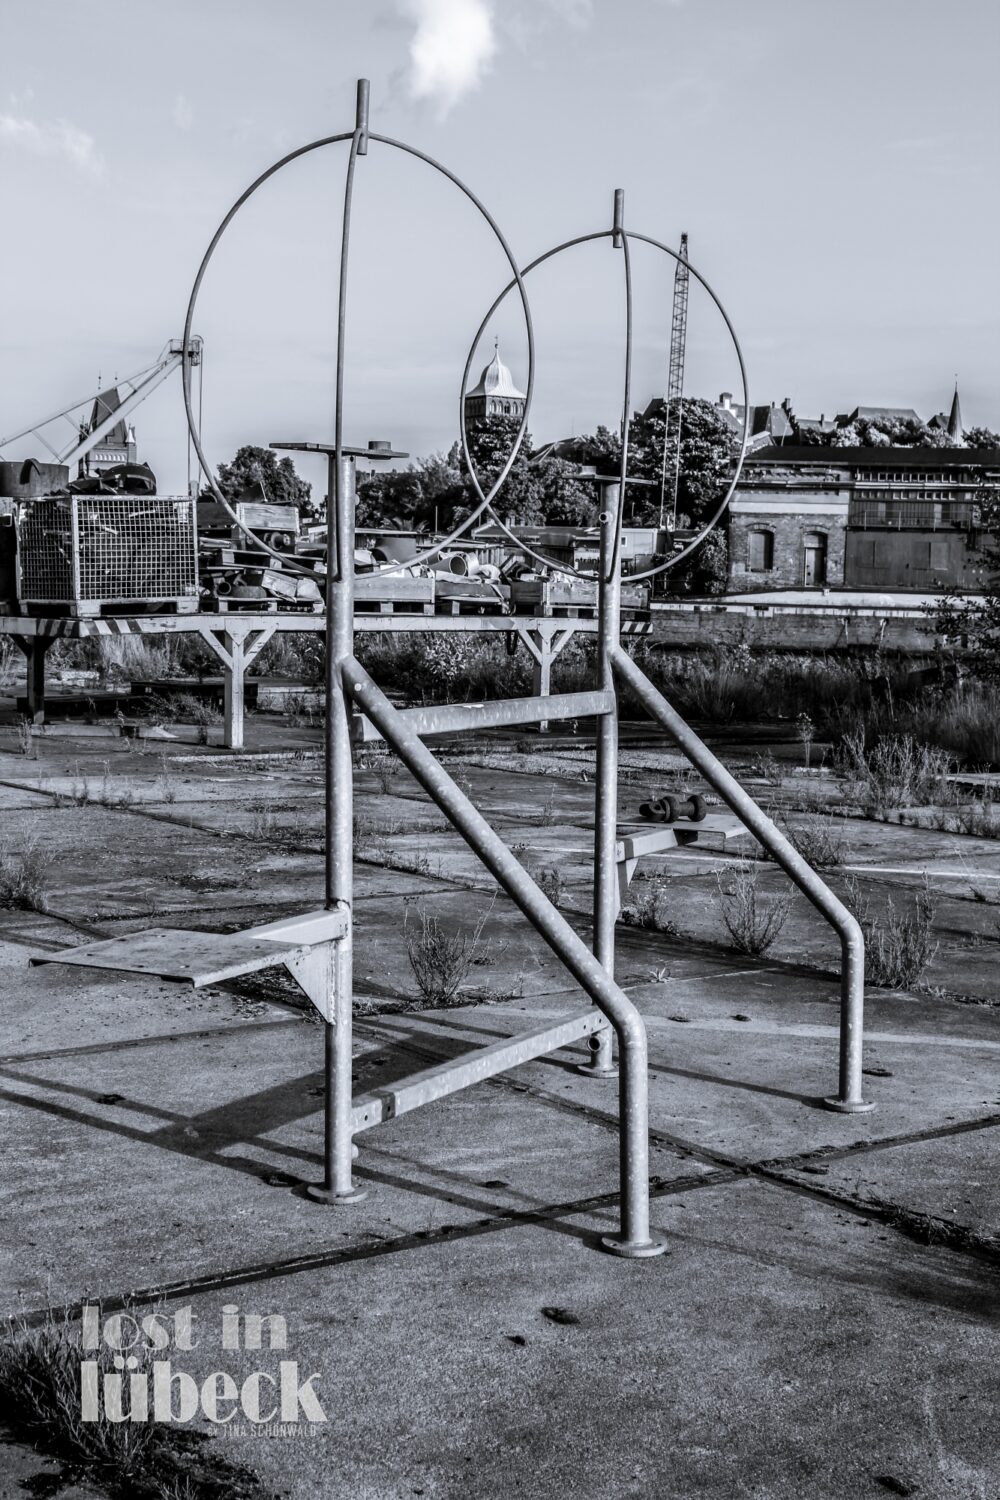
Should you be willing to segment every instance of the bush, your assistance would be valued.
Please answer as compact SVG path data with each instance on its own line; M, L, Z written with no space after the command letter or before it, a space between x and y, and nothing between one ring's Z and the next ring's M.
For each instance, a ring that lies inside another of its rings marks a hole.
M414 933L409 924L409 911L404 926L409 960L421 995L428 1005L443 1006L463 1003L456 998L473 965L482 962L482 933L490 911L482 913L473 930L464 929L451 933L445 931L438 917L421 908L418 912L420 924L419 932Z
M678 928L668 913L667 906L669 894L670 880L652 880L635 882L628 901L623 907L621 915L622 924L659 932L672 937L678 935Z
M52 862L52 856L40 850L36 841L31 840L20 853L12 851L6 843L0 844L0 908L45 911L44 883L47 872Z
M727 881L721 873L717 874L717 895L722 917L735 949L751 956L761 956L768 951L781 932L790 908L790 898L786 895L765 898L758 889L760 867L751 860L743 859L733 868Z
M865 979L877 988L908 989L917 984L934 957L938 946L931 936L935 908L927 881L916 890L912 909L906 913L897 909L891 895L887 895L885 914L880 918L875 914L870 897L863 892L856 877L851 875L846 882L846 903L860 924L865 942Z

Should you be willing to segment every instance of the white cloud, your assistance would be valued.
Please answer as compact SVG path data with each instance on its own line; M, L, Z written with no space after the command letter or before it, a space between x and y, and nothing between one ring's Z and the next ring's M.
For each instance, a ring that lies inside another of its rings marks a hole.
M172 111L173 124L180 130L190 130L194 122L194 111L188 99L182 94L178 94L175 99Z
M478 86L496 51L491 0L401 0L403 11L416 21L416 29L410 44L409 88L413 99L432 103L441 119L466 95Z
M3 113L0 117L0 144L45 157L63 157L79 169L95 176L101 176L105 165L96 150L94 138L68 121L38 122L26 117Z

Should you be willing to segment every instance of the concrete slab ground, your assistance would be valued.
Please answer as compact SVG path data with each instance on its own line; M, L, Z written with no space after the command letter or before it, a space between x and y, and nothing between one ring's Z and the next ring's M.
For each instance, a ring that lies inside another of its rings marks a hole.
M1000 1208L993 1163L1000 1145L1000 1027L988 902L942 895L935 923L942 983L919 992L868 992L864 1083L875 1113L843 1116L821 1107L837 1081L838 953L809 908L796 906L769 956L752 960L727 948L713 891L727 854L687 850L666 866L676 934L619 926L617 972L645 1016L649 1036L652 1218L669 1254L648 1263L611 1259L597 1245L617 1224L617 1085L578 1074L583 1048L568 1049L361 1135L355 1172L366 1199L334 1210L306 1197L322 1166L322 1026L276 971L196 992L153 980L27 963L28 955L161 923L224 932L318 903L322 890L316 763L233 762L185 748L174 764L120 751L105 770L83 742L59 741L39 764L0 756L4 848L15 855L33 842L52 854L40 910L0 910L0 1092L5 1148L0 1304L8 1317L99 1299L196 1314L196 1347L171 1350L172 1367L191 1376L274 1374L284 1357L316 1379L324 1422L195 1424L230 1463L251 1465L270 1494L305 1500L554 1496L781 1500L905 1494L998 1500L1000 1480L996 1369ZM358 866L355 1088L359 1093L585 1006L582 995L403 774L385 795L375 772L360 772L357 805L367 839ZM493 747L463 774L529 867L556 862L570 916L586 934L587 871L574 852L592 830L584 745L538 777L496 766ZM424 909L456 931L484 915L484 953L454 1007L419 1009L404 927ZM851 862L907 866L877 878L899 900L921 864L954 860L954 835L849 823ZM0 1444L1 1493L79 1494L22 1446ZM224 1307L286 1320L287 1347L222 1348ZM300 732L268 726L267 747L288 752ZM636 747L637 771L657 777L654 752ZM81 775L95 778L98 801L73 797ZM994 844L969 857L989 873ZM763 890L778 893L780 874L765 868Z

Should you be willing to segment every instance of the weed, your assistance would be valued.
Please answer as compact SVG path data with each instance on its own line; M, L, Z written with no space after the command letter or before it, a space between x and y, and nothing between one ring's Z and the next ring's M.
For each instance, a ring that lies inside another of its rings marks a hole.
M926 744L918 744L909 734L882 737L871 749L866 749L863 732L859 730L843 740L841 759L846 775L855 784L857 797L868 816L883 817L889 809L950 801L951 794L947 776L951 765L950 758L945 751Z
M16 727L18 747L21 754L27 759L37 759L37 747L33 732L33 725L27 717L22 716L18 718Z
M482 934L492 907L480 915L474 929L462 929L449 933L444 929L438 916L420 907L417 912L420 924L419 932L414 932L409 924L409 910L403 923L409 959L421 996L429 1005L444 1006L460 1003L456 998L471 969L480 957Z
M556 821L554 804L554 787L549 786L546 797L540 812L540 826L549 827L553 825Z
M206 1500L224 1494L236 1500L267 1500L266 1493L250 1470L217 1458L200 1434L179 1430L172 1424L141 1419L116 1420L101 1401L97 1420L84 1420L81 1396L83 1359L94 1365L100 1389L108 1376L118 1375L122 1357L103 1340L98 1349L84 1352L78 1324L68 1316L51 1314L40 1328L28 1330L22 1323L0 1339L0 1388L13 1435L50 1454L70 1471L57 1478L89 1479L115 1500ZM131 1411L131 1390L149 1392L157 1350L144 1334L128 1348L130 1370L125 1378L124 1411Z
M39 911L45 911L44 887L46 874L52 862L52 856L40 850L36 842L31 839L20 853L12 851L6 843L0 843L0 908Z
M782 785L782 767L772 754L759 752L754 755L750 764L750 775L751 779L763 780L770 785L778 786Z
M759 889L760 867L751 860L744 859L734 866L726 881L721 873L717 874L717 896L723 921L736 950L752 956L761 956L769 950L781 932L790 908L790 898L786 895L765 898Z
M955 816L955 830L974 837L989 839L1000 839L1000 808L990 799L985 796L981 799L977 799L957 809Z
M401 763L395 755L383 747L377 747L368 751L360 762L360 768L372 771L383 795L388 795L392 792L395 775L401 770Z
M671 881L664 879L639 880L634 883L629 901L624 906L621 913L621 919L624 925L637 927L658 932L671 937L678 936L678 928L667 912L667 907Z
M938 944L931 938L935 907L927 880L915 891L912 909L900 912L891 895L887 895L885 911L881 918L875 913L871 899L862 889L856 876L852 875L846 879L846 903L860 924L865 942L865 977L867 982L877 987L895 989L909 989L917 985L937 951Z
M808 823L790 824L786 813L779 811L776 816L776 820L796 850L813 869L836 867L842 864L847 850L842 823L832 813L815 817Z
M799 713L796 719L796 734L803 747L805 768L810 769L812 744L815 738L816 727L809 715L804 711Z
M556 907L560 906L564 893L564 885L561 870L555 865L545 865L540 867L536 875L536 882L543 895Z

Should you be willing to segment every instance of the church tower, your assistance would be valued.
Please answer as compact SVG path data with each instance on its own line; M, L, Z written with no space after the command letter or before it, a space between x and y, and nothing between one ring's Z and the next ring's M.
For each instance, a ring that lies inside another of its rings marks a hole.
M465 394L464 403L466 426L471 429L488 417L497 415L512 417L520 421L525 408L526 396L515 385L510 370L501 362L497 339L493 358L483 370L478 384Z

